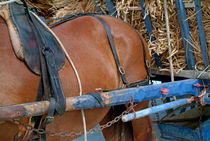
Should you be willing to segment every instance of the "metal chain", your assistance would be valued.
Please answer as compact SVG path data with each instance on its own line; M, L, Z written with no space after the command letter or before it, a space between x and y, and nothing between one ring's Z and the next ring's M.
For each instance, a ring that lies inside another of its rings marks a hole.
M23 123L19 120L14 120L14 122L18 125L26 128L26 130L35 132L36 133L39 135L44 134L51 136L56 136L67 137L71 137L80 136L84 134L84 132L83 131L77 132L61 132L57 133L52 131L46 130L46 131L43 129L37 129L32 126L28 124ZM123 116L131 112L132 111L134 111L134 107L138 104L133 104L132 100L130 103L130 105L127 109L127 110L122 112L119 116L117 116L112 120L103 125L101 125L98 127L90 129L87 133L92 134L98 131L102 131L102 130L111 126L119 121L122 117Z

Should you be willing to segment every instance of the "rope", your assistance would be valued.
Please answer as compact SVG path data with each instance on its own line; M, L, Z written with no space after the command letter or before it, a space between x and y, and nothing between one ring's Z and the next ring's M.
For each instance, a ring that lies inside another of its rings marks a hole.
M81 97L82 93L82 86L80 77L76 68L71 58L63 45L59 39L49 27L41 20L40 19L37 15L30 11L39 21L41 23L49 30L56 39L60 45L64 52L67 59L69 63L72 67L77 79L79 88L79 94ZM81 110L82 119L84 132L84 141L87 141L87 131L86 122L84 110Z
M172 52L171 45L170 34L169 19L168 15L168 11L167 8L168 10L167 0L164 0L164 4L165 18L167 33L168 47L169 57L170 69L171 79L172 83L174 81L174 77L173 64L172 55L171 57ZM174 97L173 97L175 101L176 99L175 95Z
M174 79L173 64L172 56L170 55L172 52L170 38L170 30L169 23L168 12L167 8L168 8L167 4L167 0L164 0L164 4L165 18L167 33L168 45L169 59L170 66L171 80L173 83Z
M210 66L209 64L197 77L197 79L199 79L201 75L205 73L208 69ZM195 67L197 71L198 71L196 67Z

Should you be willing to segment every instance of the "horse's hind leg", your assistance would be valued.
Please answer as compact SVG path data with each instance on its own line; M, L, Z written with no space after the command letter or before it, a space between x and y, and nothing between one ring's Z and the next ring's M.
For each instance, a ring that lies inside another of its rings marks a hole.
M155 140L155 136L153 135L152 124L149 116L145 117L138 119L132 121L133 130L133 134L135 139L135 141L153 141ZM148 101L147 101L140 103L135 106L134 109L135 110L137 111L148 107Z
M149 117L145 117L143 118L138 119L131 121L133 122L127 122L125 123L121 121L121 120L114 124L110 127L103 130L103 134L106 140L107 141L150 141L155 141L152 128L152 125ZM117 116L121 114L122 112L126 110L125 106L123 105L119 105L121 106L116 106L111 108L109 112L100 123L102 125L112 120ZM140 110L148 107L148 101L137 104L138 105L134 107L134 110Z
M134 141L133 137L132 126L131 122L129 122L123 123L121 120L119 121L111 126L111 127L106 128L103 130L103 134L106 140L107 141ZM109 112L100 123L102 126L110 121L111 121L117 116L121 114L122 112L126 110L125 106L124 105L120 105L118 106L112 107Z
M3 122L1 123L0 121L0 140L3 141L12 141L17 133L18 133L18 126L14 124L11 122Z

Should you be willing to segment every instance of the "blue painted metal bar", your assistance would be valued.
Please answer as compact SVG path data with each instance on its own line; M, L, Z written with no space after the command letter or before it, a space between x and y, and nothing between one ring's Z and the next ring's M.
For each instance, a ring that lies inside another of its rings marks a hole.
M210 117L209 119L202 123L200 127L200 129L199 127L196 131L196 135L198 136L200 141L210 141L210 133L209 135L210 131Z
M104 104L104 106L113 106L117 105L126 104L130 102L131 97L133 97L133 102L140 102L148 100L157 99L175 96L182 96L192 94L190 95L196 96L200 93L203 88L199 88L192 86L195 84L202 84L202 86L205 82L201 80L193 79L188 79L186 80L178 81L160 84L157 85L143 86L139 88L132 88L113 91L102 93L100 95ZM81 109L92 109L101 107L101 105L100 104L96 104L97 102L92 96L88 95L82 95L84 96L75 97L73 97L78 99L73 101L76 101L71 106L78 110ZM167 89L169 94L165 95L164 96L161 92L162 89Z
M146 28L150 38L150 42L151 41L157 40L156 39L152 31L153 30L152 25L151 19L149 13L148 15L145 7L145 0L140 0L140 3L143 17L144 17Z
M178 100L170 102L156 106L150 107L151 108L146 108L146 109L135 112L122 116L122 120L123 122L127 122L132 120L140 118L156 113L170 109L180 107L180 106L188 104L192 102L192 100L190 99L181 99L179 100Z
M117 15L117 11L115 5L112 0L105 0L106 4L108 9L107 8L109 15L116 17Z
M180 27L182 35L183 42L186 53L186 58L189 71L190 70L194 70L195 68L196 61L195 60L193 48L191 44L192 44L191 36L190 33L190 29L188 24L187 17L184 4L183 0L176 0L176 7L178 15L179 23L180 23Z
M194 130L183 126L171 124L158 124L159 130L160 130L161 138L174 141L180 141L184 140L195 141L210 141L210 119L208 119L199 126L201 127Z
M170 124L158 124L159 129L161 134L161 137L164 139L175 141L187 141L185 140L192 141L199 141L199 139L197 135L196 137L196 132L194 130L183 126Z
M207 51L208 53L207 49L207 45L205 36L203 23L202 21L202 17L201 4L200 0L196 0L194 1L195 3L196 15L197 19L198 27L200 38L201 47L202 53L204 64L206 67L209 65L209 61Z
M210 104L210 98L205 96L204 97L204 103L206 104Z
M152 29L153 31L151 19L149 13L147 13L145 6L145 0L139 0L140 2L141 9L142 11L142 15L144 18L145 23L148 35L149 35L150 41L152 41L156 40L155 36L154 35ZM162 64L160 60L160 56L156 53L154 53L155 62L156 66L161 67L162 67Z

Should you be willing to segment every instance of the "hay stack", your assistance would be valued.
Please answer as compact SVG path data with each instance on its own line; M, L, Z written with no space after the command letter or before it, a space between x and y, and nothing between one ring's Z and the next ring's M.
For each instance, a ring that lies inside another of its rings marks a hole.
M146 1L146 8L148 12L151 16L153 27L153 32L157 40L153 42L149 42L149 38L147 34L146 29L142 15L141 10L139 10L139 0L114 0L119 18L123 20L128 23L144 36L149 45L151 52L155 52L159 54L164 68L169 68L169 64L168 57L169 57L168 50L166 30L164 15L163 0L158 0ZM32 3L34 4L39 2L43 4L43 6L37 5L46 16L47 17L61 17L67 14L83 12L95 12L97 11L94 0L52 0L48 1L42 0L29 0L34 2ZM184 49L178 21L177 14L175 6L175 0L168 1L169 13L169 17L171 37L171 42L172 54L169 55L172 56L174 68L181 70L186 69L186 64L185 53ZM194 7L187 9L188 21L190 26L192 41L193 46L196 58L197 66L198 71L204 69L201 52L197 25L195 11ZM210 4L209 0L202 0L203 7L202 8L203 15L203 19L208 47L209 58L210 56ZM105 12L106 6L103 0L98 0L101 7ZM185 1L190 2L193 0L186 0ZM153 60L153 67L155 67ZM47 7L49 11L46 10Z
M169 64L168 57L169 57L168 50L165 20L164 15L163 0L154 0L146 3L146 8L149 12L152 21L153 27L153 32L157 40L153 42L149 42L149 38L146 33L146 29L142 15L141 11L127 10L133 7L140 7L138 1L139 0L132 1L126 0L128 1L123 1L119 2L116 6L121 18L129 23L138 31L143 34L147 41L148 41L151 52L155 52L160 55L162 64L163 64L163 68L169 68ZM175 6L175 2L175 0L168 1L168 7L170 27L172 55L174 68L179 70L186 69L187 65L186 64L185 53L182 39L176 10ZM197 70L203 70L204 68L200 46L199 36L198 31L196 17L196 13L194 8L189 8L185 10L187 10L188 20L191 32L191 36L192 38L194 51L197 64ZM206 36L208 44L208 48L209 56L210 58L210 31L209 33L210 27L210 8L209 10L210 2L204 1L202 1L203 5L202 9L203 13L203 18ZM154 60L153 62L153 68L154 66ZM187 2L192 2L188 0ZM126 12L126 17L125 15Z

